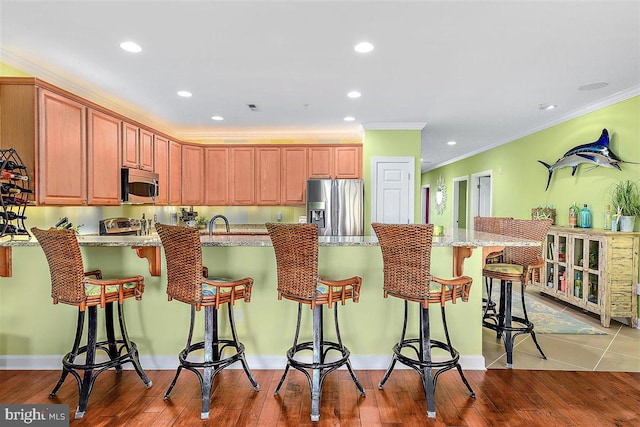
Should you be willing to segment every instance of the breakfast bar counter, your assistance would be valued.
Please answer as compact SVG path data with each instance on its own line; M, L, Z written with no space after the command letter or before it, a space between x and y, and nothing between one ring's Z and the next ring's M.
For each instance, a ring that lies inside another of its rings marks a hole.
M58 331L73 329L76 311L55 309L50 298L50 279L46 259L36 240L26 241L0 241L0 249L12 251L13 275L0 278L0 369L56 369L69 344L58 338ZM158 236L125 236L111 237L80 235L78 239L87 270L99 265L106 277L144 275L145 291L142 303L127 306L127 317L132 319L129 332L131 339L137 342L143 366L148 369L175 369L175 351L184 345L185 333L181 328L189 314L182 304L166 301L166 266ZM253 277L252 304L235 303L235 312L238 332L245 344L247 357L252 368L258 369L283 368L285 361L284 350L290 346L291 337L282 331L291 331L290 319L295 318L296 305L278 302L276 289L277 273L274 252L268 235L246 235L204 234L201 238L203 249L203 262L213 274L230 278ZM382 257L376 237L319 237L319 275L330 279L359 276L363 279L360 302L340 311L341 325L351 351L354 369L385 369L389 361L389 351L398 338L398 319L402 319L403 301L394 298L384 299L382 290L383 272ZM447 308L449 329L461 355L461 362L466 369L484 369L481 334L483 249L496 246L530 246L534 242L460 229L446 231L445 236L434 237L431 259L432 274L444 278L451 278L456 258L460 264L464 263L464 274L473 278L469 302L453 304ZM432 318L435 329L441 318L435 309ZM150 271L139 256L149 259ZM310 321L310 311L303 316L303 322ZM418 327L417 320L409 325L410 330ZM25 310L22 301L29 301L29 310Z

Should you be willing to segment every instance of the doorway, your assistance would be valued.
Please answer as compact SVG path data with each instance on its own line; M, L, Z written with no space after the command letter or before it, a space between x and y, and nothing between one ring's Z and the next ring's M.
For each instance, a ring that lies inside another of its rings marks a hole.
M476 173L471 175L471 204L470 215L471 229L473 226L473 218L477 216L492 216L492 170Z
M421 219L423 224L429 224L430 220L430 185L426 185L422 187L421 196L422 203L421 204L422 213L421 214Z
M454 228L467 228L467 217L468 195L468 178L466 176L453 179L453 221L452 223Z

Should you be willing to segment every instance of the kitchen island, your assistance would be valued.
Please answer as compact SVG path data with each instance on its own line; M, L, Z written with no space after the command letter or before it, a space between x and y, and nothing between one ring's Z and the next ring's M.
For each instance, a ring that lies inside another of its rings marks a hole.
M52 369L59 367L60 356L68 350L75 324L76 308L61 304L53 306L50 296L50 277L45 257L36 240L0 242L0 247L13 249L13 276L0 279L0 366L9 369L31 368ZM178 302L168 302L165 293L166 282L164 257L160 256L160 242L158 236L78 236L86 269L101 268L106 277L140 275L145 277L145 292L141 302L126 301L129 334L138 346L145 369L174 369L177 355L184 344L188 327L189 307ZM257 369L271 368L282 369L285 363L284 353L291 343L297 308L295 303L277 300L275 258L269 237L265 235L231 235L202 236L203 262L214 275L237 278L249 276L255 279L251 303L238 302L234 308L240 339L245 343L248 362ZM394 298L384 299L382 289L382 259L376 237L320 237L319 271L322 276L336 279L359 275L363 280L360 302L340 308L342 337L351 351L354 369L385 369L390 359L391 348L399 337L404 301ZM530 246L534 242L460 229L456 229L434 238L432 256L432 273L441 277L451 277L453 255L464 260L464 273L474 279L469 302L447 306L449 328L454 344L461 353L463 366L468 369L484 369L481 338L482 248L497 246ZM159 275L152 275L135 252L150 252ZM416 317L411 332L415 333L418 325L417 311L413 306L410 315ZM440 323L438 310L434 310L432 322ZM302 320L311 322L311 309Z

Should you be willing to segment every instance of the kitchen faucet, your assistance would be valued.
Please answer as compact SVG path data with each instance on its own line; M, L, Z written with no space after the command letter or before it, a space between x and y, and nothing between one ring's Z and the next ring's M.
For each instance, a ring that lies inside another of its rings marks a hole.
M228 219L223 215L219 214L220 215L216 215L211 218L208 224L209 236L210 237L212 236L213 230L215 227L215 220L219 218L223 219L225 223L226 228L226 232L229 233L230 231L230 227Z

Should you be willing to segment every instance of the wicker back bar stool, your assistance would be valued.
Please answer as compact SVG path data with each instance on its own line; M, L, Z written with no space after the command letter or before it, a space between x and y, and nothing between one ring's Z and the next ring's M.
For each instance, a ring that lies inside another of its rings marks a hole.
M348 299L358 303L362 279L358 277L335 281L318 277L318 229L316 224L279 224L267 223L266 225L274 248L277 266L277 281L278 299L284 298L298 303L297 321L293 345L287 352L287 364L275 392L276 396L284 382L290 366L301 372L308 378L311 391L311 421L318 421L320 416L320 401L322 384L327 375L342 366L346 366L361 396L365 396L365 391L357 378L349 360L350 352L342 343L338 319L338 303L344 305ZM313 340L306 342L299 342L299 337L303 304L309 305L313 312ZM334 309L334 323L337 342L328 341L324 339L322 310L324 305ZM300 352L312 351L312 362L300 361ZM338 359L329 361L326 355L337 353Z
M404 300L404 318L400 340L393 348L393 356L390 364L378 386L381 390L394 369L397 361L417 371L421 378L427 403L427 414L429 418L436 418L435 389L439 375L455 367L472 398L476 396L464 375L459 361L460 355L451 342L446 321L445 306L447 302L456 303L458 299L464 302L468 301L473 278L462 276L447 280L430 275L430 258L432 246L433 225L419 224L405 224L401 225L373 223L372 226L376 234L382 251L384 279L384 297L392 296ZM440 304L446 342L430 339L429 304ZM406 334L409 302L418 302L420 307L420 319L419 338L407 338ZM444 349L449 356L444 360L432 360L432 348Z
M513 219L509 217L474 217L474 230L493 234L502 235L503 233L503 220ZM495 301L492 301L492 281L485 277L486 298L483 297L483 315L489 314L493 315L497 314ZM490 251L483 254L483 268L486 263L493 263L502 262L503 250Z
M208 419L212 386L215 378L223 369L238 361L242 364L244 371L255 391L259 391L259 385L253 377L245 358L245 346L238 340L233 313L233 305L240 300L250 302L253 279L248 277L236 280L208 277L208 269L202 265L202 252L199 231L193 228L167 225L156 222L156 227L164 249L167 267L167 293L169 301L173 299L191 305L190 325L185 348L179 354L179 364L174 378L163 398L167 400L183 368L197 375L201 388L202 402L201 419ZM218 309L225 304L228 309L228 317L232 338L228 339L220 339L218 335ZM199 311L203 306L205 310L204 329L204 341L192 343L196 311ZM194 361L192 353L204 350L204 361ZM222 355L227 348L234 352L230 355Z
M48 397L54 397L70 372L76 380L79 392L79 400L75 415L76 419L83 417L87 408L89 397L95 381L99 374L111 368L121 371L123 363L131 363L147 388L153 386L140 365L136 344L129 339L126 327L123 304L126 299L133 298L141 300L144 289L144 278L140 276L118 279L103 279L101 270L84 271L83 260L74 230L44 230L33 227L31 231L37 239L45 254L49 265L51 280L51 294L54 304L60 302L78 307L78 318L75 336L71 351L62 358L63 371L60 378ZM97 307L105 308L105 324L107 340L97 341L98 318ZM116 339L114 328L113 303L118 305L118 321L121 339ZM83 337L85 314L88 310L88 321L86 345L80 346ZM96 361L96 351L105 352L109 359L105 361ZM75 360L85 354L84 361Z
M540 244L522 247L506 246L503 252L503 261L499 263L486 264L483 269L483 275L489 282L488 289L490 290L494 279L500 280L500 299L498 312L489 312L487 304L483 313L483 326L496 331L496 339L503 339L507 356L507 368L513 368L513 351L514 341L517 336L523 334L530 334L542 358L547 359L536 338L533 324L528 317L525 301L525 287L529 284L540 280L543 266L542 249L543 242L552 222L551 220L525 220L502 218L500 220L501 234L512 237L534 240ZM523 313L522 317L512 315L512 282L520 282L521 288L521 301Z

